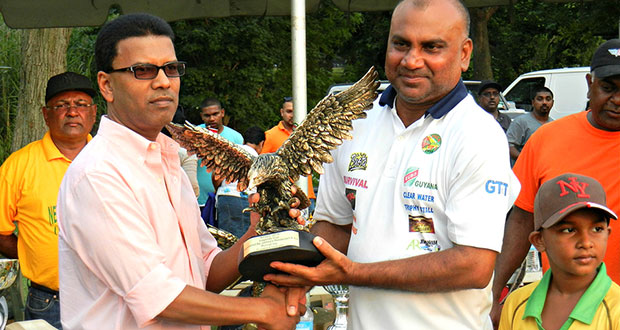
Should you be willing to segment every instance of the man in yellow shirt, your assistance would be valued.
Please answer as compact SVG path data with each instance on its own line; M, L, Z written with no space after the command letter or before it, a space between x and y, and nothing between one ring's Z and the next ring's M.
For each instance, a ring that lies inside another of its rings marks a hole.
M56 214L56 205L60 184L69 165L91 138L90 133L96 119L96 107L92 99L96 94L88 77L71 72L66 72L48 79L45 99L46 105L42 107L42 113L48 130L42 139L31 143L10 155L0 168L0 253L10 258L19 258L22 273L31 281L25 311L25 319L42 319L61 330L60 317L58 267L58 230ZM18 235L14 234L15 228L19 226Z
M284 97L283 104L280 110L280 114L282 119L277 125L265 132L265 142L261 154L270 153L275 152L288 138L296 126L293 120L294 110L293 105L293 101L291 97ZM308 197L311 199L310 214L313 212L316 198L313 188L312 180L312 176L308 176Z

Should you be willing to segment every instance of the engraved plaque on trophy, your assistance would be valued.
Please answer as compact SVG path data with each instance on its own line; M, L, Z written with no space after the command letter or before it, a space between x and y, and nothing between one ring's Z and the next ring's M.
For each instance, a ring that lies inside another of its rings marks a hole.
M270 266L270 262L277 261L299 264L312 267L317 265L325 258L316 248L312 242L314 235L306 231L294 230L286 230L253 237L244 242L243 249L239 266L239 270L244 277L250 280L257 281L263 281L263 276L269 273L277 273L279 272Z

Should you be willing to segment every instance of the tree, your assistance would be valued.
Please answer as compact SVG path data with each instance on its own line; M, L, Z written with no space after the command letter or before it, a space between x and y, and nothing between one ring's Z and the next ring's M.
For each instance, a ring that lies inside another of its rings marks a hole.
M220 100L228 116L228 125L241 132L255 124L267 130L280 120L279 111L284 96L292 96L291 24L290 17L268 17L232 17L181 21L171 24L176 35L175 45L178 59L188 62L187 74L182 78L180 102L189 120L195 123L201 122L197 109L201 101L207 97L214 97ZM351 38L351 33L361 21L360 14L345 14L327 1L323 1L318 11L307 16L307 80L309 109L323 97L328 87L333 83L332 74L333 61L341 44Z
M498 7L481 7L479 8L472 8L469 10L471 15L471 34L474 45L472 62L473 60L473 76L480 80L489 79L493 79L493 73L491 67L491 56L489 44L489 37L487 25L493 14L497 11Z
M19 72L21 64L20 49L21 42L20 38L21 34L17 31L9 28L0 20L0 56L1 60L0 79L1 86L0 90L1 94L0 101L0 164L10 155L12 141L13 125L17 109L18 97L17 93L20 84L19 79Z
M66 53L71 31L71 29L64 28L60 29L31 29L22 31L22 44L21 48L22 62L20 77L20 87L18 109L15 122L13 140L11 149L14 151L35 140L42 138L47 129L42 116L41 108L44 104L44 99L46 83L50 77L66 70Z
M554 68L584 66L589 66L593 52L604 40L617 37L618 16L620 18L620 0L592 1L578 1L570 3L550 3L533 0L519 0L511 7L501 6L489 21L489 36L492 59L492 67L495 78L505 87L520 74L531 71ZM511 15L517 18L509 24Z

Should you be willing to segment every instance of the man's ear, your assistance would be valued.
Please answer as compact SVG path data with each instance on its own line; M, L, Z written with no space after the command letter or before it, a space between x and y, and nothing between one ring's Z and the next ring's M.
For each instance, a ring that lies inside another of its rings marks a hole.
M588 88L587 94L587 98L589 101L590 97L590 91L591 93L593 79L592 78L592 74L588 73L587 75L586 73L586 80Z
M110 78L109 80L110 75L100 70L97 74L97 83L101 94L104 99L108 102L113 102L114 99L113 94L113 87L112 89Z
M47 125L48 123L48 114L49 108L48 110L47 106L43 106L41 109L44 120Z
M529 236L529 240L532 245L540 252L544 252L546 249L542 235L542 231L533 231Z
M264 146L265 140L263 140L258 144L256 152L260 154L261 153Z

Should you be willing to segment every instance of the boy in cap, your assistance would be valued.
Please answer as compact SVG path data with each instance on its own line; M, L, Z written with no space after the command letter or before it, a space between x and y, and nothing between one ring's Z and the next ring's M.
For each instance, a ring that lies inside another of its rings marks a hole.
M617 219L617 215L606 206L605 191L599 182L587 176L567 173L545 182L539 190L535 198L534 215L535 231L530 233L529 239L539 252L546 252L551 267L541 280L519 289L511 294L507 299L502 312L499 329L620 329L620 287L608 277L603 259L611 229L609 225L610 219Z
M586 75L588 86L589 110L566 116L540 127L530 138L521 151L513 169L521 184L521 191L505 224L502 252L498 255L495 265L495 272L493 288L494 305L491 313L494 323L499 320L501 309L499 303L501 293L511 275L522 262L528 252L531 245L528 239L534 224L533 210L535 196L541 184L561 174L569 172L587 175L597 180L606 189L607 206L616 213L620 213L620 164L616 155L620 155L620 55L620 39L612 39L601 44L592 56L591 73ZM609 253L604 257L608 274L613 281L620 284L620 253ZM620 235L611 235L608 243L611 251L618 251L620 247ZM542 260L543 270L549 269L544 257ZM616 221L611 226L617 226Z
M9 156L0 168L0 239L0 253L9 258L19 258L21 271L31 282L26 303L25 319L43 319L55 327L61 330L60 317L58 266L58 230L56 212L57 197L61 181L67 169L77 155L91 138L90 133L96 118L96 107L93 103L93 98L96 94L89 79L82 75L70 71L53 76L48 80L45 97L45 104L41 109L48 131L42 139L31 143ZM19 236L14 235L16 223L19 227Z

